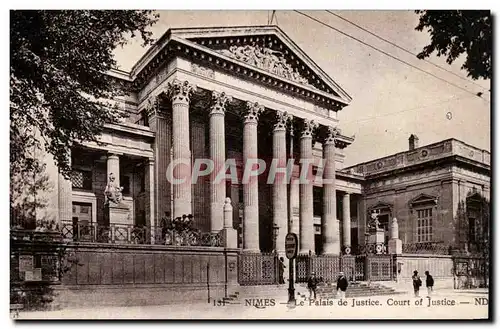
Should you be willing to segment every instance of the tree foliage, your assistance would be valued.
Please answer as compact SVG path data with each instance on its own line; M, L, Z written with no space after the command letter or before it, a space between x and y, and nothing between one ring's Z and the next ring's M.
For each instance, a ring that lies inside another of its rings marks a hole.
M492 75L492 20L490 11L486 10L417 10L416 13L420 16L418 25L415 29L422 32L425 28L430 34L431 38L431 43L423 48L423 50L416 56L420 59L428 58L434 51L439 56L446 56L446 60L448 64L452 64L458 57L465 53L466 57L465 61L461 68L467 71L469 77L475 80L480 78L487 79L491 79Z
M10 11L10 149L11 176L35 170L38 164L32 150L43 149L52 154L61 173L68 177L71 170L68 155L71 145L75 142L96 141L96 137L102 132L105 124L117 122L123 115L110 100L126 92L125 88L106 73L117 65L113 57L113 50L125 44L129 38L139 34L145 45L152 42L152 33L147 29L158 20L158 15L150 11L138 10L106 11L102 10L28 11Z

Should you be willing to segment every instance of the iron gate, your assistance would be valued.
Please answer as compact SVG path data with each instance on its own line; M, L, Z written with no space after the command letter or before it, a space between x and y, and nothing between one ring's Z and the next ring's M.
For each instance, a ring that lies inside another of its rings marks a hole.
M242 253L239 256L238 279L239 285L270 285L278 283L278 269L279 263L277 254L271 253Z
M366 275L366 280L373 281L388 281L393 279L393 259L392 255L367 255L365 263L366 267L365 271Z
M469 256L455 256L453 259L454 266L455 286L456 289L468 289L481 287L481 288L489 286L489 263L487 257Z

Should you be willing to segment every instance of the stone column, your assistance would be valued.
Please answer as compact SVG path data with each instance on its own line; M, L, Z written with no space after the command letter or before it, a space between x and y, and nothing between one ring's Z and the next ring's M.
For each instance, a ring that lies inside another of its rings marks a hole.
M167 117L164 109L160 108L160 103L158 97L152 95L148 100L144 109L148 117L149 125L150 129L155 133L155 139L153 147L154 157L154 187L153 191L155 200L155 212L154 216L159 219L163 217L167 212L171 214L172 210L171 203L171 188L170 184L167 180L167 169L170 162L171 138L171 118Z
M210 109L209 143L210 149L210 158L214 163L214 169L210 176L210 192L211 204L210 209L211 231L214 232L219 232L223 227L223 219L224 205L226 194L226 183L224 179L217 184L214 184L215 179L220 170L224 168L225 160L225 109L226 103L231 99L224 92L220 93L214 91L212 94L212 105Z
M58 218L59 222L72 222L72 184L71 179L66 179L63 175L59 173L58 178ZM69 163L71 167L71 157L68 153L69 159ZM97 220L96 218L92 218L93 222Z
M273 225L278 228L278 233L276 241L276 250L279 255L284 255L285 251L285 238L288 230L287 226L288 218L288 212L287 208L288 204L287 189L287 175L279 171L275 176L272 188L273 188ZM276 121L273 132L273 161L278 162L276 167L281 169L287 167L286 146L286 125L289 118L288 114L285 112L277 111L276 116Z
M107 179L109 183L109 176L112 174L114 176L115 180L114 180L117 186L121 186L120 183L120 174L119 157L117 154L110 153L107 157Z
M155 228L159 224L156 222L155 199L154 189L155 185L155 178L154 174L155 170L155 163L153 159L148 159L145 166L145 173L144 171L145 178L145 193L146 201L145 199L146 209L146 226L151 227L151 233L152 239L151 243L154 243L155 233Z
M350 194L346 192L343 196L343 249L345 254L350 254L351 252L351 229L350 206Z
M249 252L260 252L259 241L259 216L258 193L258 177L252 176L247 182L243 182L244 215L243 222L243 250ZM258 117L263 111L264 107L256 103L248 102L244 117L243 140L243 165L245 169L250 160L254 160L258 159L257 129Z
M121 201L123 200L119 200L115 202L110 201L105 208L109 219L109 224L134 224L131 221L130 212L129 208ZM120 162L118 154L109 153L107 159L107 183L110 184L110 178L114 176L114 186L120 188ZM112 229L112 235L114 232Z
M300 215L300 220L299 227L300 231L299 248L299 253L302 254L315 253L314 242L313 204L313 184L314 178L312 174L312 161L313 163L312 146L313 132L318 126L314 121L304 120L304 126L300 140L300 166L299 193Z
M192 214L192 196L191 173L190 129L189 128L189 101L195 87L187 81L182 82L178 80L174 80L173 82L168 84L168 93L172 101L172 129L173 151L173 161L175 161L175 167L173 167L173 177L176 179L185 179L185 182L173 184L173 217L180 217L184 215Z
M335 139L338 133L337 129L333 127L328 127L328 133L323 145L324 170L323 175L323 206L322 229L323 254L334 255L340 255L340 238L339 223L336 214L336 179L335 175L336 171L335 164L335 153L336 155Z

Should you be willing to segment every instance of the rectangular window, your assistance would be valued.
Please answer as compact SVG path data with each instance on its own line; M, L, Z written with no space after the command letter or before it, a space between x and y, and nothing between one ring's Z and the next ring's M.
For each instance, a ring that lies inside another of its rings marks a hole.
M74 189L78 189L90 191L92 190L92 171L87 170L73 169L71 176L72 188Z
M421 209L417 210L417 242L432 242L432 208L428 208L426 209Z

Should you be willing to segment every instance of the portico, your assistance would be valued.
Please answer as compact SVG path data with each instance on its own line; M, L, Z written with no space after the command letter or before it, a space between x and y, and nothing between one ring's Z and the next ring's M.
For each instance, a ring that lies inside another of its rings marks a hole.
M342 135L336 113L349 104L351 98L277 27L265 27L217 29L175 29L156 47L151 48L136 65L127 80L118 74L117 78L130 81L138 93L124 102L137 108L127 125L140 126L150 139L145 140L148 149L141 163L146 196L140 207L145 209L147 226L162 226L161 219L193 215L195 227L204 232L219 233L223 228L225 199L230 198L233 211L233 226L238 232L239 240L234 243L245 252L277 251L280 255L284 253L285 233L294 232L299 235L300 253L317 253L333 255L351 252L351 233L350 194L362 192L360 182L348 187L338 169L342 167L342 150L353 142L355 138ZM120 188L120 162L130 150L117 152L112 140L107 146L86 145L102 150L101 160L106 163L106 175L115 174L115 184ZM191 173L208 160L214 166L208 175L193 177ZM225 170L227 179L216 179L218 173ZM235 171L238 180L228 179ZM269 173L274 170L276 175L269 180ZM62 182L60 192L66 189Z

